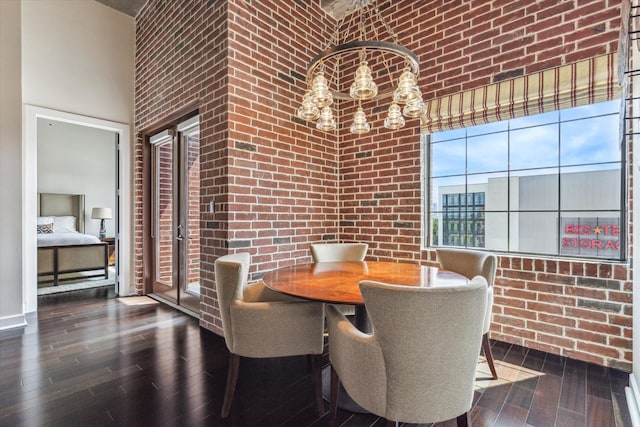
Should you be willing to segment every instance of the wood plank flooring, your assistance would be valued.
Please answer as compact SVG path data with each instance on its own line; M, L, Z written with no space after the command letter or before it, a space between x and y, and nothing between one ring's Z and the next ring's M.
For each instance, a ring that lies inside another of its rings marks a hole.
M288 426L328 426L327 415L319 417L314 412L312 383L307 359L303 357L272 359L242 359L236 397L229 418L222 421L219 416L225 384L228 353L222 338L199 327L197 321L171 308L144 297L117 299L107 287L63 294L39 297L39 310L27 327L0 332L0 426ZM628 379L627 373L494 341L493 350L500 380L491 380L486 363L479 363L475 401L471 415L473 426L560 426L631 427L624 394ZM384 426L384 421L370 414L355 414L339 411L338 420L341 426ZM439 427L455 426L454 421L435 424Z

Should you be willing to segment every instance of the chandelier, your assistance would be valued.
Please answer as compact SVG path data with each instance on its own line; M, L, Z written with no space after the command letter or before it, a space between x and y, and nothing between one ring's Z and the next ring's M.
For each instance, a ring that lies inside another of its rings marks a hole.
M373 5L371 0L350 0L331 38L322 52L312 59L308 65L306 78L307 88L297 113L300 119L315 123L317 129L329 132L338 128L333 109L339 101L357 102L357 107L350 126L350 131L355 134L363 134L369 132L371 128L362 104L371 101L387 98L391 98L384 123L384 127L392 130L402 128L405 124L405 118L419 118L425 105L418 84L419 64L417 56L411 51L398 43L398 38L381 14L379 8ZM366 35L375 35L375 40L365 39ZM383 37L385 31L387 36Z

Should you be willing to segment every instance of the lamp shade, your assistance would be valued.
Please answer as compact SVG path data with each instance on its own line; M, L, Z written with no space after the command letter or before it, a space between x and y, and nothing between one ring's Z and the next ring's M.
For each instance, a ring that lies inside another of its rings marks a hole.
M112 212L111 208L97 207L92 209L91 219L112 219Z

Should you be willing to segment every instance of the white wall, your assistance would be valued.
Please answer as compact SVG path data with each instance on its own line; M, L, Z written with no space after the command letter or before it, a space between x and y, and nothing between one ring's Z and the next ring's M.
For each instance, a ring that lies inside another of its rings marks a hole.
M16 1L0 1L0 180L0 329L23 325L25 320L23 312L22 263L22 231L21 227L22 209L22 151L21 94L21 53L20 49L21 31L20 19L21 3Z
M38 122L37 161L37 188L39 193L85 194L85 233L98 236L100 221L91 218L92 207L110 207L115 214L116 165L115 132L40 118ZM106 235L112 238L115 234L115 220L105 220Z
M22 201L24 208L22 224L13 225L30 231L35 227L37 184L35 180L37 168L37 118L52 119L119 132L120 140L121 225L120 232L120 265L121 293L130 294L133 263L133 234L131 216L132 195L131 168L134 79L135 23L133 18L94 1L84 0L21 0L22 12L22 101L24 109L23 153L25 164L23 175L24 197ZM25 232L23 265L25 309L28 313L37 309L35 278L35 236Z
M118 122L131 124L133 115L135 23L132 18L94 1L82 0L40 0L36 1L22 0L22 27L23 103Z

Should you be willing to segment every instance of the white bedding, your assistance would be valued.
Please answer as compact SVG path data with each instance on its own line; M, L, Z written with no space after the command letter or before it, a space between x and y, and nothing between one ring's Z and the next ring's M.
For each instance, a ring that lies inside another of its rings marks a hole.
M47 233L37 234L37 241L38 247L53 246L75 245L99 243L101 242L96 236L74 232L66 232L64 233Z

